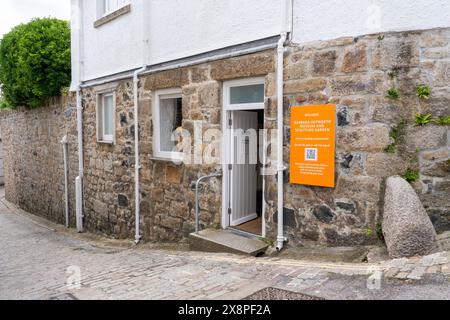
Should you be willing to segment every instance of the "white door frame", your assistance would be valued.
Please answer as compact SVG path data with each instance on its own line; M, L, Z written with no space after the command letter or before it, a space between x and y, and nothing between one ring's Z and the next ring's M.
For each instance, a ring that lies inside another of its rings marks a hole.
M234 152L231 141L232 134L232 130L229 125L229 120L233 113L233 111L251 111L264 110L265 106L264 102L260 103L242 104L230 104L230 89L233 87L260 84L265 84L265 77L259 77L257 78L250 78L228 81L223 83L223 101L222 124L222 133L223 131L222 146L223 178L222 195L222 228L225 229L230 227L230 219L229 214L231 190L231 183L229 175L229 165L233 163L234 156ZM263 184L263 189L262 230L262 237L265 237L266 233L265 213L266 209L264 198L265 189L265 184Z

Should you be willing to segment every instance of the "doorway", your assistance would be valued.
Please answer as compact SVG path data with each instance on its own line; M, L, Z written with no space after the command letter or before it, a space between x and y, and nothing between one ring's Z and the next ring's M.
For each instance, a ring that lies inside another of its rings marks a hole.
M262 167L258 159L258 151L261 146L260 141L259 132L264 126L264 110L251 110L249 111L234 111L231 113L233 134L231 146L233 158L230 183L231 203L230 227L245 232L262 236L263 182L261 173Z
M264 201L264 181L262 173L263 166L259 158L260 150L264 148L259 130L264 129L264 78L231 81L224 84L224 111L223 115L224 131L223 155L225 160L224 169L223 202L224 206L222 224L224 228L259 236L265 236Z

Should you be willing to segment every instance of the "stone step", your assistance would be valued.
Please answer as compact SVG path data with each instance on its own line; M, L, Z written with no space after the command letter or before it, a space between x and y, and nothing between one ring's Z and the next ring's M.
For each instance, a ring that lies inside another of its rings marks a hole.
M265 253L269 246L269 245L253 236L244 234L229 230L223 230L208 229L198 232L198 234L192 233L189 238L190 249L194 251L224 253L240 254L252 256L258 256Z

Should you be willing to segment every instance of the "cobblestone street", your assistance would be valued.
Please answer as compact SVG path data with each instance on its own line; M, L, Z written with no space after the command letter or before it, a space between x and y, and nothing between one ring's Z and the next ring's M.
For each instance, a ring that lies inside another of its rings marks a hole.
M61 228L26 214L3 201L0 204L0 299L193 299L242 299L261 289L273 287L329 299L450 299L449 270L449 253L442 253L423 258L394 260L377 265L361 264L322 263L274 258L253 258L222 254L209 254L193 252L155 249L144 247L101 245L86 235L81 236L64 232ZM81 281L79 288L76 281L79 274Z

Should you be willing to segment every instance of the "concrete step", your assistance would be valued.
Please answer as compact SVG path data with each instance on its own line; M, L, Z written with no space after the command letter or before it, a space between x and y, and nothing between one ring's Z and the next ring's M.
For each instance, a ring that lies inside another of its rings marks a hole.
M235 231L227 230L206 229L206 230L201 231L197 234L193 233L189 236L190 249L195 251L240 254L252 256L257 256L265 253L269 246L269 245L253 236L239 233Z

